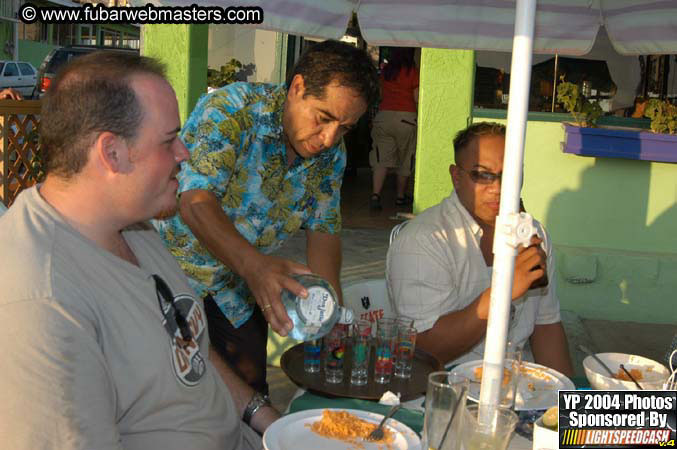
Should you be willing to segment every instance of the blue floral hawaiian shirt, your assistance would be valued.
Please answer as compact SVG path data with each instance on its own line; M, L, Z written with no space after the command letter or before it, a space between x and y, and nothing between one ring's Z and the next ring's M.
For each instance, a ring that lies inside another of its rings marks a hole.
M184 163L179 176L179 193L194 189L208 190L215 195L241 235L265 254L272 252L302 227L308 230L335 234L341 230L340 203L340 189L346 161L345 151L338 146L326 150L314 157L305 159L299 157L288 167L282 128L282 113L287 91L284 85L233 83L202 97L183 128L180 135L191 154L190 160ZM178 215L170 219L153 223L189 278L192 287L202 296L211 295L234 327L239 327L251 317L255 301L244 280L210 255Z

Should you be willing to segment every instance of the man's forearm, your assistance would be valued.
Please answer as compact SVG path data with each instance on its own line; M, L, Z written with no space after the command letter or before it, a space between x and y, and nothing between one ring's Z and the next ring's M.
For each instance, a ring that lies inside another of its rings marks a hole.
M454 360L471 350L486 334L488 307L490 300L490 289L487 289L464 309L443 315L437 321L430 330L417 334L417 346L435 355L441 362L446 363Z
M340 279L340 273L342 261L342 247L340 237L336 235L318 232L306 231L307 245L307 261L308 265L313 272L327 280L334 288L339 298L340 303L343 304L343 300Z
M569 377L574 376L574 371L570 356L566 335L561 321L551 324L539 325L535 325L534 330L530 338L530 344L533 356L536 363L552 368Z
M229 391L234 402L238 417L242 417L249 402L256 392L237 375L210 345L209 354L209 358L212 364L216 369ZM252 416L250 426L261 433L274 421L281 416L279 412L273 408L268 406L260 409Z
M255 392L254 390L239 377L210 345L209 354L209 358L212 364L216 369L229 391L235 405L238 417L242 417L245 409Z

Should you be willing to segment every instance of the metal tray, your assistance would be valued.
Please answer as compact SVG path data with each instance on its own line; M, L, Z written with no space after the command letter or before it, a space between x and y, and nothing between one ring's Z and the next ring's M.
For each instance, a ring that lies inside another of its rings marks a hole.
M437 359L423 350L415 349L414 360L412 368L412 375L410 379L403 379L393 376L389 384L380 384L373 381L373 372L375 353L372 347L369 369L370 376L366 385L362 386L355 386L350 383L350 368L352 364L352 350L349 346L346 350L343 382L335 384L325 382L324 367L318 373L305 373L304 368L304 360L303 342L285 351L281 358L281 367L287 376L297 385L309 391L332 397L345 397L370 400L379 400L384 392L389 391L401 394L401 401L407 401L418 397L424 394L427 388L427 380L428 374L434 371L441 370L441 365Z

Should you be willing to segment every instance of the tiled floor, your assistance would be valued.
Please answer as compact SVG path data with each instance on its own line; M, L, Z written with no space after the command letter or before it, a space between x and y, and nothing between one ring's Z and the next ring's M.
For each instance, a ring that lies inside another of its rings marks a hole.
M390 229L402 220L395 216L412 212L411 205L407 207L395 207L395 175L389 175L381 193L382 211L372 211L369 207L369 201L372 191L371 171L367 168L357 169L356 174L347 174L344 178L342 192L342 213L343 227L348 229L359 228L382 229ZM412 195L412 179L410 178L409 187L409 195Z

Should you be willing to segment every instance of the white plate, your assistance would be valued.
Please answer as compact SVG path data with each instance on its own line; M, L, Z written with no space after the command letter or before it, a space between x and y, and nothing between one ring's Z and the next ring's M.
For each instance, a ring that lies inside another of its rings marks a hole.
M306 424L311 424L317 421L321 420L324 409L312 409L289 414L275 421L266 431L263 436L263 442L265 450L344 450L356 447L343 441L323 437L312 432ZM385 426L395 435L395 439L390 448L394 450L414 450L421 449L420 439L416 433L404 424L394 419L389 419ZM352 409L330 409L334 411L346 411L364 420L377 424L381 421L384 415ZM383 444L372 443L364 441L364 450L384 448Z
M558 390L575 390L575 386L569 378L555 370L535 363L523 362L522 366L523 372L518 383L515 411L547 409L558 404ZM475 369L483 364L482 359L463 363L452 370L474 381L479 381L475 376ZM479 401L480 389L480 384L476 382L471 382L467 398L475 402ZM529 383L533 385L533 390L529 389Z

